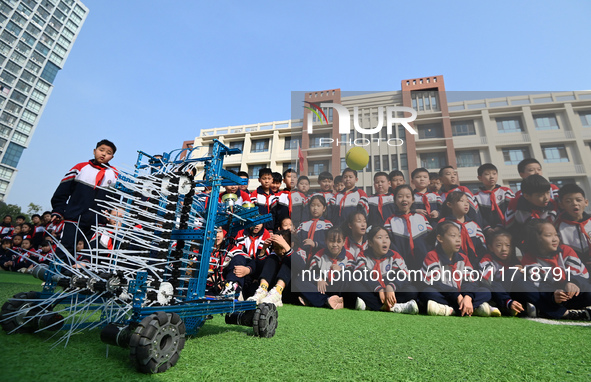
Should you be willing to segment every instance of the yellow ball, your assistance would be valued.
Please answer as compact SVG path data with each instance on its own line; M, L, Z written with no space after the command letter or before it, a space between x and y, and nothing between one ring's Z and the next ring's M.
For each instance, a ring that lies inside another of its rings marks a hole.
M346 154L346 162L348 167L354 170L359 171L363 169L368 165L370 157L368 152L364 148L360 147L352 147Z

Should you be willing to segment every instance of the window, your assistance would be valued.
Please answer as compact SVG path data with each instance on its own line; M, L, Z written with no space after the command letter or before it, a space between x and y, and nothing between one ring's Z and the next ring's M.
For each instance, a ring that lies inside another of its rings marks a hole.
M497 128L500 133L508 133L521 132L523 131L520 117L509 117L507 118L497 118L496 120Z
M25 80L26 81L31 83L35 80L35 76L27 71L25 69L21 74L21 79Z
M25 102L26 98L26 96L17 91L13 91L13 92L10 98L22 104Z
M71 43L70 41L63 36L60 36L58 40L58 42L59 44L67 49Z
M580 112L579 114L581 121L582 125L585 127L591 127L591 111L587 111L583 112Z
M559 129L558 123L556 118L554 114L546 114L544 115L540 115L534 116L534 118L535 126L536 130L554 130Z
M21 120L18 124L16 128L16 130L21 132L29 136L32 129L32 125L25 122Z
M38 73L41 67L40 66L36 64L31 61L29 61L26 66L26 68L30 71L34 73Z
M229 143L229 147L233 149L234 148L236 148L242 151L243 149L243 141L233 141Z
M0 79L2 79L5 83L9 85L13 84L16 78L16 77L5 70L0 75Z
M567 184L576 184L576 183L575 179L571 178L552 178L554 179L550 179L550 183L554 184L555 185L560 188Z
M401 139L405 139L406 135L406 129L403 125L399 125L398 128L398 138Z
M413 109L420 111L439 111L438 91L412 91L411 94L412 101L412 105Z
M11 59L15 61L18 64L23 65L26 59L26 57L16 51L14 51L11 56Z
M408 170L408 167L407 154L400 154L400 158L401 170Z
M22 30L23 29L14 23L15 22L9 21L6 26L6 30L7 30L11 31L14 35L18 36L21 32Z
M35 45L35 49L45 56L49 53L49 48L41 43L42 42L38 42L36 46Z
M516 193L521 190L521 181L510 181L509 184L509 188L515 193Z
M377 155L375 156L374 157L374 171L381 171L381 168L380 157L381 156Z
M35 43L35 38L29 34L25 32L21 38L22 39L24 39L24 43L25 41L28 45L33 46Z
M17 46L16 50L26 55L27 53L28 55L31 49L30 47L29 47L21 41ZM0 43L1 44L5 45L6 44Z
M15 131L13 134L12 139L13 142L23 145L25 145L26 142L28 138L28 136L21 133Z
M31 96L31 99L33 99L39 102L43 102L45 98L45 95L37 90L34 90ZM18 85L17 86L18 88Z
M286 137L285 139L284 150L297 150L299 146L300 148L301 146L301 138L299 137Z
M35 88L38 89L43 92L46 93L49 91L50 86L41 80L36 83Z
M385 171L389 171L390 169L389 164L389 160L388 155L382 155L382 159L383 169L381 170Z
M550 163L569 162L568 155L566 149L564 145L558 145L554 146L548 146L542 147L543 154L545 163Z
M348 166L346 162L346 158L341 158L340 161L340 172L342 173Z
M54 6L53 3L49 0L43 0L41 3L46 9L51 10L55 7Z
M252 153L265 152L269 151L269 140L267 139L261 139L259 140L253 140L252 142L251 151Z
M308 170L309 168L308 175L311 176L316 176L325 171L329 171L329 162L328 160L325 160L321 161L309 161L308 164Z
M55 48L54 46L54 52L61 56L61 57L65 56L66 52L66 49L59 45L59 44L56 44Z
M15 12L12 17L11 19L16 23L21 26L24 26L26 23L27 19L19 14L20 13ZM17 33L16 33L17 35L19 34Z
M262 169L267 167L267 165L265 164L258 164L256 165L249 165L248 167L249 171L248 171L250 180L251 179L258 179L259 177L259 171Z
M11 48L10 46L0 41L0 53L5 54L3 55L8 55L9 51L10 53ZM19 44L20 46L20 43Z
M45 61L45 57L37 52L38 51L34 51L31 56L33 61L34 62L40 65Z
M441 123L436 123L432 124L428 124L420 125L416 128L418 129L419 139L444 138L443 137L443 128Z
M8 147L4 156L2 160L2 163L12 167L17 167L19 161L23 152L24 147L17 144L11 142Z
M517 165L521 161L526 158L530 158L529 147L515 147L513 148L508 148L502 150L504 161L506 165Z
M456 155L457 165L458 168L463 167L477 167L481 165L480 154L478 150L469 150L465 151L456 151Z
M0 167L0 179L8 181L10 181L11 178L14 172L15 171L4 167ZM4 143L6 142L4 139Z
M452 135L455 136L459 136L476 135L475 129L474 122L473 120L467 120L465 121L454 121L451 123L452 127Z
M237 174L240 170L240 166L230 166L225 168L227 169L225 170L229 171L233 171Z
M40 29L36 27L32 24L29 24L26 29L26 31L30 33L33 36L38 36L41 31Z
M289 169L295 170L295 163L288 162L284 162L282 168L282 175Z
M82 22L82 18L79 16L73 13L71 16L71 19L75 22L73 23L80 24Z
M398 158L396 154L393 154L391 158L392 159L391 164L392 162L392 170L398 170Z
M20 12L24 13L27 17L31 15L32 12L31 11L28 7L24 6L22 3L18 5L17 8ZM34 2L32 5L32 8L34 8Z
M6 110L11 112L14 114L19 114L22 109L22 107L10 101L9 101L6 107Z
M372 195L374 191L373 192L372 186L366 186L366 189L365 190L367 195Z
M64 36L69 39L72 40L74 36L74 33L67 29L64 29L62 32L63 36Z
M82 17L83 17L86 12L79 6L77 4L75 8L74 7L74 12L78 15Z
M68 20L66 24L67 28L74 32L75 32L78 27L72 20Z
M7 61L9 62L6 65L6 69L14 74L18 75L18 74L22 68L16 64L11 61Z
M54 41L53 39L48 36L48 35L44 33L44 34L41 35L40 40L42 42L49 47L50 47L53 45Z
M25 109L23 113L21 118L25 121L33 124L34 123L37 116L37 115Z
M328 139L332 138L330 133L325 133L327 134L314 134L316 135L310 137L310 148L327 147L328 143Z
M372 162L373 161L369 160L367 165L366 168L362 169L362 171L366 171L371 172L372 170Z
M447 165L447 157L445 152L438 152L434 153L423 153L420 155L421 163L421 167L428 169L439 169Z
M41 104L33 100L29 100L28 105L27 103L27 108L34 112L39 112L41 108Z

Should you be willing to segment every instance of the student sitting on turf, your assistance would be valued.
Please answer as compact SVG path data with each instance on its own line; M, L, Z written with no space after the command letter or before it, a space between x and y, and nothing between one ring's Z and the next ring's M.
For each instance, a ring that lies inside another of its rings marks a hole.
M441 181L439 177L439 174L435 172L429 172L429 177L430 183L428 188L430 193L431 192L440 195L440 191L442 186Z
M10 250L12 246L12 240L4 238L1 243L0 252L0 267L5 270L8 271L12 265L13 256L13 252Z
M525 180L528 176L536 174L537 175L543 176L542 167L540 163L537 159L533 158L526 158L520 162L517 166L520 177ZM558 203L558 195L559 187L551 183L550 195L551 199ZM521 191L516 192L516 197L521 196Z
M442 204L444 205L447 197L452 191L460 191L466 194L470 207L468 214L471 220L475 221L479 226L483 227L484 225L479 209L478 203L470 190L466 187L458 185L459 181L457 172L458 171L451 166L446 166L439 170L440 179L442 184L441 195Z
M50 242L46 240L41 243L40 247L37 251L37 262L40 264L50 264L54 257L54 251Z
M399 170L394 170L389 173L389 175L390 187L388 192L389 194L393 194L393 193L396 188L397 187L406 183L404 178L404 174Z
M352 213L358 211L362 212L367 216L369 210L367 194L361 189L355 186L358 180L357 171L347 168L342 173L345 189L336 196L335 203L329 216L329 220L334 224L339 222L346 221L347 217Z
M409 269L419 270L429 249L426 242L426 238L432 230L432 228L425 216L412 210L413 200L412 188L408 185L400 185L394 191L394 198L396 206L396 212L386 220L385 228L392 233L393 241L393 249L399 253L402 254Z
M447 316L454 315L469 316L473 314L479 316L490 316L490 306L487 302L491 297L491 293L485 288L480 287L471 275L473 272L473 268L468 258L461 249L462 241L460 230L453 222L443 222L438 224L435 231L438 244L435 249L427 254L422 269L423 279L426 286L420 294L420 299L427 307L428 315Z
M389 234L385 227L376 226L371 229L368 235L368 242L369 248L360 254L357 260L355 271L360 271L370 275L377 275L352 284L351 287L357 296L356 309L361 310L369 309L375 311L383 310L397 313L418 314L417 297L417 290L409 280L409 273L405 262L401 255L391 249L391 242Z
M308 254L308 258L312 257L315 253L324 247L325 243L325 232L332 227L332 223L330 221L323 219L323 217L327 209L326 202L323 196L319 195L314 196L312 196L308 204L309 210L309 215L311 219L300 224L296 231L301 248L305 250Z
M456 191L449 193L444 206L442 210L444 218L439 222L448 221L452 222L460 229L462 240L462 250L468 257L473 264L478 264L480 260L487 252L485 237L480 226L469 218L468 213L470 208L466 194L460 191Z
M334 189L335 195L341 192L345 189L343 178L341 175L336 175L338 176L334 177Z
M487 163L480 166L477 171L478 175L478 179L483 185L475 196L479 206L483 219L491 229L501 228L505 226L505 213L510 202L515 196L511 189L497 184L498 176L498 171L495 165Z
M523 268L515 255L514 248L511 242L511 234L502 227L491 232L489 239L489 253L483 256L479 263L483 282L492 293L492 299L498 308L491 306L491 316L496 316L500 315L502 311L505 315L514 316L524 311L524 306L514 298L520 298L523 290L519 288L522 278L516 268Z
M291 263L293 251L291 247L291 231L279 231L266 240L260 252L267 252L271 249L270 254L264 264L260 273L259 280L259 285L252 297L247 299L259 303L270 303L279 307L283 305L282 296L284 291L291 281ZM269 285L275 286L269 291Z
M542 219L554 222L557 215L557 207L552 199L550 195L551 185L545 178L540 175L535 174L529 176L522 182L521 187L522 195L517 197L510 202L506 212L506 228L512 232L514 243L518 246L523 239L523 227L530 219Z
M238 232L235 239L236 243L230 254L231 260L227 267L224 270L224 277L226 283L222 294L233 294L238 293L245 288L245 277L250 276L248 281L257 280L270 251L259 251L263 247L266 240L270 238L271 234L263 226L263 224L259 224Z
M4 238L12 240L14 236L21 233L22 228L22 224L18 224L20 225L16 225L12 231L6 236Z
M388 178L388 174L384 172L377 172L374 176L374 184L375 194L368 198L369 209L368 222L369 226L384 226L386 219L393 214L395 209L393 196L388 193L389 183Z
M344 295L346 292L346 284L340 277L336 281L332 279L331 271L340 272L346 269L353 270L355 265L355 260L351 254L347 252L344 246L344 235L341 229L337 227L332 227L326 234L326 246L314 255L311 261L309 270L312 277L311 282L315 281L316 291L302 290L300 301L305 306L323 307L325 306L334 309L340 309L344 307Z
M10 270L24 273L32 269L36 265L34 261L36 260L36 252L32 248L32 239L28 238L23 238L21 245L17 248L12 249L18 253L14 257L14 264Z
M413 209L427 218L431 224L435 224L440 216L440 211L442 204L441 197L437 194L429 191L428 187L430 183L428 170L424 168L416 168L411 174L411 183L415 188L413 192L414 196L414 200Z
M342 228L345 238L344 246L346 251L350 252L356 260L359 254L359 253L367 249L367 242L366 238L367 228L367 222L365 214L361 212L355 212L349 215L347 221L343 224Z
M584 190L576 184L566 184L560 189L559 194L560 206L563 211L559 216L555 224L561 238L563 244L567 245L573 248L588 270L591 266L591 258L590 254L591 248L591 216L585 212L585 208L588 207L588 200L586 199Z
M23 235L19 233L12 236L12 249L16 251L19 251L21 248L22 243L23 239Z
M34 226L30 223L26 222L22 224L21 229L21 234L23 237L23 239L27 238L32 239L34 232Z
M294 225L298 226L303 222L309 220L307 203L308 205L308 193L310 188L310 184L308 176L299 176L297 183L297 190L293 190L291 194L292 208L292 212L291 217Z
M566 245L561 244L558 234L553 224L547 221L539 219L529 221L525 228L525 251L522 260L527 280L532 283L538 288L538 292L527 293L527 300L536 307L538 314L556 319L582 320L591 321L591 286L589 282L589 273L573 249Z

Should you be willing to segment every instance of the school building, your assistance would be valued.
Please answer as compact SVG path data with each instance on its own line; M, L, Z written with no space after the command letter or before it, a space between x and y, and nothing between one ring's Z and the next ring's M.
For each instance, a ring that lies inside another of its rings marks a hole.
M267 167L281 173L288 168L296 168L299 147L303 154L303 174L297 173L309 176L313 188L320 172L329 171L335 176L346 167L345 156L349 148L363 146L370 155L370 161L364 170L360 171L357 185L372 195L373 174L378 171L402 170L407 180L412 169L423 167L435 172L447 164L457 167L461 184L473 189L478 188L477 169L482 163L492 162L499 168L499 183L517 190L521 187L516 165L524 158L534 157L542 163L544 176L557 185L576 182L591 195L591 91L575 91L525 94L512 92L462 92L446 91L443 76L401 80L401 87L399 91L370 93L350 93L335 89L302 93L300 98L296 95L293 101L310 107L303 108L301 117L282 121L201 130L200 135L193 140L183 142L185 147L194 147L193 156L207 155L215 138L232 147L240 148L244 154L229 157L225 162L226 169L247 171L251 177L250 190L259 185L256 180L259 168ZM408 117L411 113L392 112L389 107L409 107L416 111L416 119L408 124L419 133L413 135L400 123L394 124L390 135L387 128L390 117ZM335 103L346 107L349 115L346 120L340 117L336 107L320 107L321 103ZM355 120L360 128L377 130L371 135L359 133L355 128ZM342 134L339 130L341 124L348 128L349 134Z

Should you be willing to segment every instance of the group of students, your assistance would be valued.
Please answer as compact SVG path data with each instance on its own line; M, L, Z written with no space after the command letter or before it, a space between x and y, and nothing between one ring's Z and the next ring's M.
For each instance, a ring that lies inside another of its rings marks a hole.
M244 298L281 305L285 298L305 305L338 309L345 307L415 314L421 312L433 315L476 315L483 316L522 315L585 320L591 320L591 285L589 281L591 217L584 211L588 204L584 190L575 184L566 184L560 190L543 177L541 164L531 157L519 163L518 170L523 179L520 190L515 195L511 189L498 185L498 169L491 163L478 167L478 178L482 185L476 195L460 184L456 169L447 165L435 175L424 168L414 169L408 185L401 171L374 173L375 194L370 196L356 186L357 172L349 168L335 178L327 171L318 176L319 191L311 192L309 178L300 175L294 188L295 173L289 169L282 175L267 169L261 170L259 180L261 186L249 195L262 213L271 213L274 221L239 232L231 247L225 249L224 277L230 292L242 292ZM287 187L279 191L283 178ZM291 293L283 295L289 284ZM364 276L353 280L353 274Z
M40 215L34 213L31 217L31 222L26 222L25 216L21 215L17 216L14 220L14 226L12 216L8 215L4 216L0 228L0 241L1 245L0 254L0 267L6 271L25 272L33 267L37 264L48 264L54 257L56 248L55 239L60 237L64 223L58 219L52 221L51 212L47 211Z

